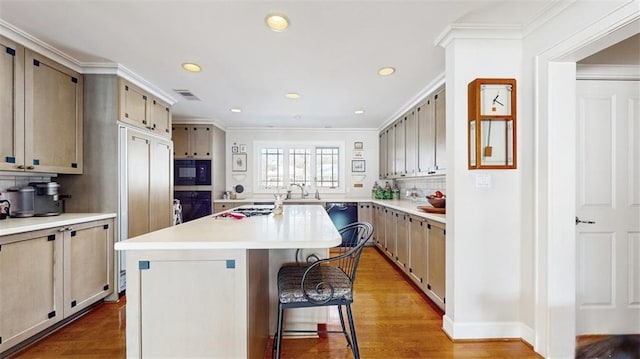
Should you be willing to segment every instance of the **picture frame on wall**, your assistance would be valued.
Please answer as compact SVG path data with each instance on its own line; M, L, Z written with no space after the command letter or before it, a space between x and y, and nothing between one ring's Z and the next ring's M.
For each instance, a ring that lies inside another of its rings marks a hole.
M232 154L232 172L246 172L247 170L247 154L245 153L234 153L236 154Z
M239 152L242 153L246 153L247 151L247 145L245 144L240 144L239 147Z
M354 150L353 153L353 158L356 159L363 159L364 157L364 151L362 150Z
M352 160L352 172L365 172L365 160Z
M363 142L354 142L354 149L357 150L362 150L363 148Z
M237 145L233 145L231 148L232 153L238 153L239 151L239 147Z

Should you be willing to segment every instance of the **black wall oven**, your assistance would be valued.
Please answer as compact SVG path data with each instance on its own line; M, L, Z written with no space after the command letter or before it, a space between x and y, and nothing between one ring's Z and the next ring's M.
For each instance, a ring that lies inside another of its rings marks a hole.
M179 200L182 208L182 219L183 223L212 214L212 200L211 191L174 191L174 198Z
M175 160L174 165L174 186L195 186L212 185L211 175L212 177L211 160Z

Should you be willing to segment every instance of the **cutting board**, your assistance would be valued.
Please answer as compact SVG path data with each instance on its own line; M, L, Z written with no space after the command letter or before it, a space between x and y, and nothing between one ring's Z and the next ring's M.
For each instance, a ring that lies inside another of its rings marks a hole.
M430 213L441 214L445 214L446 212L446 207L444 208L437 208L430 206L417 206L417 208L425 212Z

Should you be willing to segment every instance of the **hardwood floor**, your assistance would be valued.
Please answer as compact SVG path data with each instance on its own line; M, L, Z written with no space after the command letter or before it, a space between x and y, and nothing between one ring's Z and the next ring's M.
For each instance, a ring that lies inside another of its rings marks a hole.
M505 341L453 342L442 332L442 314L382 255L374 247L366 247L363 253L357 275L355 299L353 307L361 358L542 358L521 340ZM106 303L18 354L12 358L125 358L125 303L124 299L117 303ZM342 334L330 334L327 338L313 339L284 339L283 344L283 358L352 358ZM330 328L340 325L334 309ZM265 358L271 358L270 348L265 349Z

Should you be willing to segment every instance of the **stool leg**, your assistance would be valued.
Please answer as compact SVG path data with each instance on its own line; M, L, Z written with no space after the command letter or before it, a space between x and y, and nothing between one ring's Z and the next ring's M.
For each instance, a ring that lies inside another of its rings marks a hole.
M352 345L352 349L354 357L354 359L358 359L360 358L359 354L359 350L357 342L356 332L351 309L350 304L351 303L349 303L345 305L346 307L348 320L351 333Z
M278 318L277 325L276 338L274 338L274 340L276 347L276 359L280 359L281 349L283 330L282 332L283 326L283 315L284 309L281 303L279 303L278 308Z

